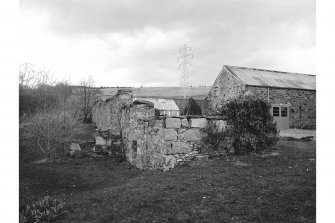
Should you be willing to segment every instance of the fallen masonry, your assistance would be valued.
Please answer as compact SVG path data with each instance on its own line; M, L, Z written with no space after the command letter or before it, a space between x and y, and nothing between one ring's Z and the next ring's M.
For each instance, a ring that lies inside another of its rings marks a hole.
M108 151L112 154L119 153L124 153L128 161L133 165L143 170L156 169L167 170L185 162L195 159L199 160L205 157L201 152L201 140L204 134L202 130L206 127L208 123L212 123L217 127L219 131L225 131L227 122L217 117L187 117L183 116L173 117L160 116L150 102L132 100L132 91L119 90L115 96L106 100L98 101L93 108L93 120L97 127L95 135L95 149L101 148Z

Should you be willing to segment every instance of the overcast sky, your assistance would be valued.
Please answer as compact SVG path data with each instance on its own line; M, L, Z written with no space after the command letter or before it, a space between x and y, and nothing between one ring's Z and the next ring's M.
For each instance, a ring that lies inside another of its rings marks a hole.
M180 74L177 61L179 48L186 44L191 46L194 57L188 81L190 85L212 85L223 65L231 65L315 74L315 1L309 0L165 0L21 0L20 5L21 18L20 39L20 63L29 62L52 70L57 79L69 79L74 85L91 74L94 78L97 86L179 86Z

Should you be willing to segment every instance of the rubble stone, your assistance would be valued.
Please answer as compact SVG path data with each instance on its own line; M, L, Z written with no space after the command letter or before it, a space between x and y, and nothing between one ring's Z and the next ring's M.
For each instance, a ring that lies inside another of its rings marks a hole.
M102 145L100 146L105 145L107 144L106 140L102 137L98 135L95 136L96 145Z
M77 143L71 143L70 148L70 156L76 156L81 153L81 148L79 144Z
M158 137L165 140L177 140L177 134L176 130L172 129L166 129L160 128L158 132L157 133L157 137Z

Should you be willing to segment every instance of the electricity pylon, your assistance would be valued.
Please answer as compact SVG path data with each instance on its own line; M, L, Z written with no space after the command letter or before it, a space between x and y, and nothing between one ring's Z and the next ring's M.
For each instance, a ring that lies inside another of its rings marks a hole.
M180 56L178 58L179 65L179 69L181 72L181 79L179 89L179 97L185 99L190 97L191 96L190 87L188 83L188 79L189 69L191 66L191 61L193 58L193 54L190 53L192 47L184 45L183 47L179 49Z

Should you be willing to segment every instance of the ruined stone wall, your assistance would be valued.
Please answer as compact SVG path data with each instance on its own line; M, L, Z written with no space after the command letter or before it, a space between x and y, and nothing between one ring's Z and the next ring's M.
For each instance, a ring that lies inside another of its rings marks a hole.
M223 104L228 102L231 99L235 97L244 92L245 88L245 86L240 82L224 68L223 68L220 73L218 77L214 83L208 95L209 106L209 110L211 111L215 111L220 108L221 108Z
M93 107L92 112L92 119L95 124L99 130L104 131L109 130L111 134L119 134L120 130L120 126L119 121L125 119L121 119L122 112L125 108L129 108L132 104L132 92L124 91L120 90L115 96L110 98L106 100L97 101Z
M129 103L129 97L123 97L123 101L120 95L111 99L97 103L93 110L93 119L97 125L96 138L96 145L101 147L107 151L113 152L113 149L118 148L122 145L128 161L133 165L143 170L152 169L159 169L166 170L172 168L176 165L185 161L195 155L199 153L199 147L201 140L203 134L201 130L210 122L214 123L220 131L224 131L226 127L226 121L210 117L195 117L187 119L186 117L173 117L157 116L155 109L147 104L139 104Z
M130 129L127 139L127 158L130 163L141 169L161 169L165 170L173 167L179 163L181 163L188 159L192 158L192 156L199 153L199 148L203 134L201 130L206 127L208 120L205 118L194 118L188 119L184 117L148 117L148 119L142 120L138 119ZM225 130L226 122L222 120L210 120L213 122L223 130Z
M269 102L272 104L290 104L289 113L289 124L290 128L315 129L316 127L316 91L311 90L291 89L273 88L269 87ZM268 97L268 88L264 87L246 86L246 91L250 91L258 97L266 101Z

